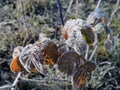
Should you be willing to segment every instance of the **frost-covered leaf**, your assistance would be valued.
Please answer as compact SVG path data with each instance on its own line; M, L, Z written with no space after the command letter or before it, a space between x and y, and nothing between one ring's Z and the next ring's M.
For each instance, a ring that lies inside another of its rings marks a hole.
M84 39L87 43L89 46L93 45L93 44L95 41L95 35L92 29L93 28L87 27L89 26L84 26L83 28L82 26L81 32Z
M80 66L82 62L83 62L80 57L76 52L68 52L64 53L59 59L58 64L58 69L62 72L68 75L68 76L73 74L79 66L79 64Z
M76 73L74 74L73 79L74 84L76 88L83 88L85 86L86 82L89 78L90 74L95 68L96 66L93 62L89 61L85 61L85 63L78 68Z
M45 38L40 41L40 46L39 47L45 60L45 63L51 65L55 64L57 62L58 58L58 49L56 44L51 40L47 38Z
M11 71L16 72L25 71L24 67L22 65L19 60L19 56L23 49L23 47L21 46L16 46L18 47L14 48L13 55L13 60L12 60L10 65Z
M10 67L12 72L18 72L25 71L24 67L22 65L19 60L19 56L15 57L11 62Z
M42 53L40 52L38 47L31 44L30 44L25 47L24 48L21 53L19 57L21 63L25 69L26 71L30 73L31 72L38 72L43 73L43 70L42 65L44 61L44 59L42 57Z

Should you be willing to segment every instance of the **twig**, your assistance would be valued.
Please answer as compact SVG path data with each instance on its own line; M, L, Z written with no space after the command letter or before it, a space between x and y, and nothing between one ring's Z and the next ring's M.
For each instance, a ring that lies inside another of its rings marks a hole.
M116 5L116 6L110 17L110 21L108 22L108 26L112 23L113 17L115 14L120 8L120 5L119 7L120 0L117 0Z
M21 77L22 72L19 72L13 84L12 83L13 88L12 86L11 90L16 90L16 86L18 82L20 77Z
M9 90L13 87L10 85L3 85L5 86L1 86L0 89L1 90Z
M87 49L85 54L85 58L87 61L89 50L89 46L87 44Z
M90 61L92 59L98 47L98 45L96 45L89 59Z
M68 7L63 19L66 20L66 18L69 12L74 0L71 0Z
M77 19L78 11L78 0L76 0L76 15L75 15Z
M58 8L59 16L61 20L62 25L64 26L63 16L62 15L62 11L61 4L59 0L57 0L57 4Z
M65 43L60 44L57 48L58 48L58 49L63 46L67 44Z
M45 78L39 79L29 79L25 78L21 78L19 79L23 81L34 82L39 82L39 83L43 81L53 80L53 81L66 82L71 83L71 81L63 79L54 78L46 79Z
M95 9L100 8L101 2L103 0L99 0L97 5Z

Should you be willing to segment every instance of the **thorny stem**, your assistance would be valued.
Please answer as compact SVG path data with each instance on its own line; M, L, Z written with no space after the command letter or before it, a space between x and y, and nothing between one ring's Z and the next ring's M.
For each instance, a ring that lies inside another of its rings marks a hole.
M22 72L19 72L13 84L12 83L13 88L12 86L11 90L16 90L16 86L18 83L19 79L21 76Z

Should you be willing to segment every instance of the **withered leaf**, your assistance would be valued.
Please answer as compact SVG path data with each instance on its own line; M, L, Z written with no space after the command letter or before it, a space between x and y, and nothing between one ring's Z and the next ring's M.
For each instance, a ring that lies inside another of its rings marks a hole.
M81 69L75 73L73 77L74 86L77 88L83 88L85 85L88 78L87 72L85 71L83 70L85 69Z
M11 62L10 67L12 72L18 72L25 71L24 67L22 65L19 60L19 56L22 51L23 47L22 46L18 46L14 48L13 55L13 60Z
M44 39L40 41L41 43L39 47L45 60L46 64L52 65L56 63L58 59L58 49L56 44L51 40L47 38Z
M25 71L24 67L22 65L19 60L19 56L18 56L14 58L13 59L10 65L10 67L12 72L18 72Z
M78 71L82 69L84 69L84 71L88 72L92 72L96 67L95 63L94 63L90 61L85 61L84 65L81 65L78 69Z
M73 78L74 86L77 88L83 88L85 85L87 80L88 80L90 73L94 70L96 66L93 62L89 61L85 61L85 63L79 67L75 74L74 74Z
M42 56L41 52L40 52L38 47L31 44L30 44L25 47L24 48L21 53L19 57L21 63L25 69L26 71L30 73L31 72L38 72L42 73L43 71L42 65L44 60L42 57Z
M82 63L82 62L79 55L75 52L73 51L69 51L71 52L67 52L62 55L59 59L58 64L58 69L62 72L68 75L68 76L73 74L78 66Z

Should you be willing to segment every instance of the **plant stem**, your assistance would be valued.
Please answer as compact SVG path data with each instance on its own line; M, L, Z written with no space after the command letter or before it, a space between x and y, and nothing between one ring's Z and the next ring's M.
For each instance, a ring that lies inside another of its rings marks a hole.
M90 61L92 59L98 47L98 45L96 45L89 59Z
M19 72L15 80L12 85L13 87L12 86L11 90L16 90L16 86L18 83L19 79L21 76L22 72Z

